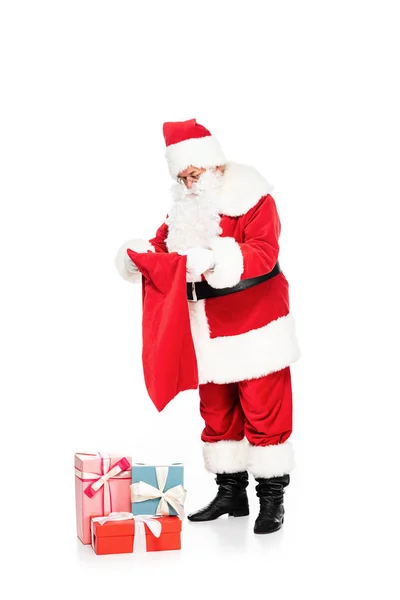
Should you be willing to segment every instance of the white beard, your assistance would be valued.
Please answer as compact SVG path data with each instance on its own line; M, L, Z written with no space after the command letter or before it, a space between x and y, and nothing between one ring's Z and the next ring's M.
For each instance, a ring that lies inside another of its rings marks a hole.
M168 236L166 240L166 244L169 252L180 251L196 247L209 248L210 240L221 234L219 206L219 196L222 186L222 173L207 170L201 176L198 182L194 184L190 190L178 183L174 184L171 189L172 195L172 203L166 221L168 228Z

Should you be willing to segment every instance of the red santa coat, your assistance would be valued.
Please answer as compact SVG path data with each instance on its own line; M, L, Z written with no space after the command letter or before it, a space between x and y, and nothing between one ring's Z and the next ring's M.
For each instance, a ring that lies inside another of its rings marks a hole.
M229 295L192 302L188 301L191 330L197 359L199 384L210 382L225 383L257 378L282 369L296 361L299 355L294 323L289 304L288 283L284 274L280 274L251 288ZM219 207L221 234L214 237L208 245L214 251L215 268L203 276L213 288L233 287L241 280L258 276L270 272L279 258L280 221L270 186L259 173L250 167L229 162L224 175L225 181ZM174 224L167 220L159 228L151 240L131 240L124 245L140 253L150 249L156 252L167 252L176 250L168 244L170 229ZM117 258L117 266L124 279L141 280L137 276L127 274L120 260L120 265ZM122 258L125 247L120 250Z

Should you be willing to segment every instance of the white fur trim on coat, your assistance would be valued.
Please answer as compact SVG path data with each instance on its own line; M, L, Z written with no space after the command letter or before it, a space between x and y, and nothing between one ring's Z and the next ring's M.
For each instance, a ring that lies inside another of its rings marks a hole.
M233 237L215 237L210 243L210 247L214 254L215 265L212 271L206 271L204 275L209 284L213 287L219 289L236 285L239 281L244 270L244 262L242 253L239 245Z
M224 440L212 443L208 442L203 444L203 450L204 464L207 471L217 474L226 473L234 473L246 470L248 460L247 456L248 444L246 440L237 441L231 440Z
M185 170L190 166L201 168L206 168L219 166L226 163L226 158L217 139L213 136L207 136L199 138L193 138L168 146L165 154L167 161L169 170L172 178L176 179L179 173Z
M213 382L219 384L234 382L261 377L280 370L295 362L300 356L296 335L294 320L291 314L279 318L265 326L239 335L211 338L205 308L206 299L195 302L188 302L192 335L198 364L199 383Z
M117 270L120 275L124 280L129 281L133 283L140 283L142 275L140 271L130 273L126 270L125 263L126 250L130 249L136 252L141 253L147 252L149 250L155 252L155 248L147 240L141 239L131 239L133 240L126 241L120 248L115 258L115 263Z
M248 455L249 459L247 468L254 477L263 478L267 478L285 475L291 472L295 465L293 448L291 443L287 441L281 444L265 446L257 446L249 445Z
M222 179L223 183L219 200L219 210L220 214L236 217L245 214L254 206L258 203L261 198L272 192L273 188L259 172L253 167L233 162L228 162Z

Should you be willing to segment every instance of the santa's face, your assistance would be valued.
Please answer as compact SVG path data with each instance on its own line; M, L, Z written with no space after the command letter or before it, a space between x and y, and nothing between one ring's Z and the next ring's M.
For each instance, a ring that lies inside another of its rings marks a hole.
M220 227L219 198L223 182L223 172L215 170L204 170L200 173L197 181L185 180L184 185L175 182L172 187L172 201L166 222L168 226L167 248L171 252L185 250L195 247L209 248L211 239L219 235L222 231Z
M193 166L189 166L185 171L180 172L177 178L179 183L183 184L190 190L194 184L198 181L202 173L203 173L207 170L203 168L198 168Z

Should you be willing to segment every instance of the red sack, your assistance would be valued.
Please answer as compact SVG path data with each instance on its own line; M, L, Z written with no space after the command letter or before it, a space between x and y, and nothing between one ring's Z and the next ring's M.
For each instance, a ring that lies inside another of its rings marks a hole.
M195 350L191 333L189 312L186 290L186 256L182 256L174 252L170 253L138 253L128 249L127 253L142 273L142 288L143 308L142 327L143 345L142 356L145 384L150 397L160 412L180 391L198 388L198 370Z

